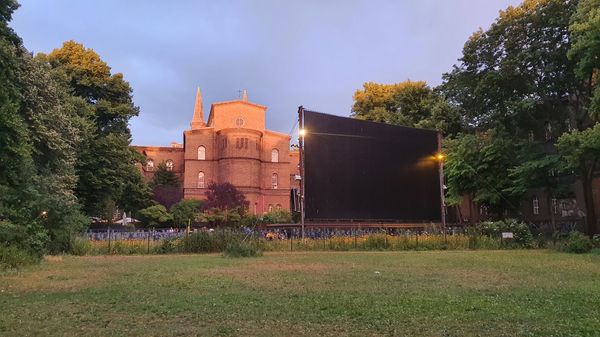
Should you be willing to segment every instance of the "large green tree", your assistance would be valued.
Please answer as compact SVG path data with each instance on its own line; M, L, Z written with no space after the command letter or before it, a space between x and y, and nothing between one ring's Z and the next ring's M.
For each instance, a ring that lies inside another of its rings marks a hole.
M590 235L600 233L600 229L597 222L594 204L594 196L592 188L592 181L600 163L600 122L593 127L582 131L575 131L563 134L558 140L557 145L560 152L567 160L570 167L580 172L580 178L582 183L586 207L587 231Z
M479 134L490 134L490 130L504 130L505 135L514 145L509 167L502 156L496 156L497 162L488 162L488 173L493 176L507 177L509 183L495 187L514 198L524 194L529 187L543 187L552 195L559 189L557 176L564 168L564 162L553 148L552 142L563 133L575 129L583 130L593 124L585 105L590 98L585 85L575 74L576 63L567 57L571 44L570 23L577 7L577 1L561 0L526 0L521 5L504 10L487 31L479 30L471 36L464 46L463 55L450 73L444 74L444 82L439 89L461 113L473 131ZM462 171L453 172L453 166L449 165L446 172L449 176L460 175ZM488 187L482 183L471 187L476 191L485 191ZM473 167L481 166L485 157L481 156ZM455 184L450 184L450 189L460 187ZM464 143L471 141L467 138Z
M7 25L12 13L18 7L14 1L3 1L0 6L0 173L0 242L30 248L40 254L45 248L53 252L69 250L72 233L82 230L86 220L80 212L78 201L73 192L77 179L74 168L77 149L81 143L80 131L83 122L76 112L79 101L70 96L66 87L50 73L46 65L33 57L26 51L18 37Z
M382 84L370 82L364 83L362 90L357 90L354 95L354 104L352 108L352 114L355 118L404 126L437 129L445 135L454 135L462 130L462 120L457 110L452 108L443 97L433 90L424 82L405 81L393 84Z
M583 129L592 124L581 103L585 100L581 82L577 80L574 72L575 64L566 57L571 43L569 24L576 7L576 1L562 0L525 0L521 5L501 11L499 17L487 31L480 30L473 34L465 44L462 56L451 72L443 75L444 82L440 89L455 106L460 109L470 126L486 129L501 125L515 137L528 140L532 132L536 138L544 138L549 124L552 129L551 133L555 135L570 129Z
M151 191L141 178L139 170L134 166L143 160L130 146L131 137L128 122L131 117L138 115L139 109L133 104L131 88L120 73L112 74L109 66L93 50L73 41L66 41L62 47L54 50L48 55L41 55L53 69L57 78L62 78L74 96L83 100L85 104L79 110L79 115L89 123L85 130L82 144L79 149L77 161L75 168L79 178L77 184L76 192L87 213L91 215L101 215L106 206L114 203L121 209L131 211L147 206Z
M568 54L569 58L576 63L576 74L578 78L584 85L583 91L584 97L589 98L589 100L584 101L584 107L588 112L589 116L596 120L600 120L600 87L599 83L600 77L600 0L580 0L576 11L572 18L570 27L571 37L573 42Z
M510 170L518 162L520 157L517 144L513 142L510 136L506 131L499 128L475 134L467 134L453 139L449 139L445 142L444 146L447 157L445 165L446 182L449 192L447 203L451 205L460 203L463 196L467 196L471 200L487 206L491 212L500 217L504 215L505 211L514 211L518 208L519 195L511 192L510 189L513 185L513 181L509 174Z

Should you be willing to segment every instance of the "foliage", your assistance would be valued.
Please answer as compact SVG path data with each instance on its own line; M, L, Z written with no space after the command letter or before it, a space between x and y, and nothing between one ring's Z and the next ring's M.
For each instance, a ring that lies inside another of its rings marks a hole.
M226 247L224 251L224 256L236 258L241 257L255 257L262 256L262 251L258 248L256 244L248 241L243 240L241 241L234 241L229 243Z
M452 108L443 97L435 92L424 82L415 82L407 81L393 84L381 84L369 82L363 84L363 90L357 90L354 95L354 104L351 112L355 118L403 126L428 128L440 130L446 135L454 135L462 130L462 122L457 110Z
M72 254L76 256L83 256L87 255L91 252L92 248L90 241L87 238L79 236L74 236L72 239L73 241L71 245L72 246L71 253Z
M167 209L162 205L154 205L141 210L138 213L141 221L148 227L157 227L165 225L173 220L173 216L167 212Z
M599 232L596 222L596 216L594 206L594 194L592 190L592 181L600 160L600 123L596 123L594 127L581 131L576 130L572 132L563 134L558 140L557 145L559 152L566 160L569 166L578 172L582 183L584 197L586 205L587 230L589 234L594 234Z
M569 235L566 243L564 244L563 249L565 252L574 253L578 254L587 253L591 251L593 247L592 241L589 236L577 231L572 231Z
M499 16L487 31L479 30L472 35L465 44L462 56L451 72L444 74L444 82L440 89L451 102L458 107L470 126L486 129L502 125L517 139L528 139L531 131L539 137L544 134L546 123L550 123L554 131L560 133L568 128L567 119L572 127L583 128L590 121L579 107L579 90L582 86L577 80L574 73L574 63L568 60L567 55L570 45L569 25L571 17L575 10L576 1L552 0L527 0L518 6L501 11Z
M216 226L220 227L224 226L233 227L238 227L242 224L243 212L238 207L231 209L227 208L223 209L216 208L208 209L201 213L199 213L196 219L199 222L204 223L212 227Z
M449 194L448 199L449 204L459 203L463 195L471 195L474 201L487 205L492 213L501 214L506 210L517 208L519 196L509 192L515 181L509 175L510 169L516 165L519 159L517 145L503 129L499 128L483 133L461 135L454 139L447 140L444 146L447 157L444 167Z
M87 221L80 211L78 201L74 194L77 177L74 168L85 124L77 112L79 102L70 95L66 86L50 72L46 64L38 59L32 57L22 45L21 41L7 24L17 6L14 1L5 1L0 4L0 105L0 199L0 241L28 251L38 256L46 252L57 252L70 250L70 234L79 231L86 226Z
M15 246L7 246L0 244L0 271L8 269L17 269L23 266L35 263L39 261L39 257L36 256L27 250L21 249Z
M188 221L195 221L195 220L199 214L202 204L202 202L198 200L194 200L184 199L174 205L170 208L170 212L173 217L173 222L178 226L182 225L187 227Z
M262 216L260 222L263 224L283 224L292 223L292 216L290 212L286 210L282 209L277 210L277 209L270 211Z
M206 231L194 232L182 240L183 251L189 253L202 253L223 252L231 243L241 241L245 238L242 232L224 229L220 229L212 232Z
M372 234L367 237L363 245L364 249L369 250L384 250L390 248L391 245L386 234Z
M150 184L153 187L162 186L166 186L179 187L181 184L180 180L174 172L169 170L164 162L161 162L158 166L154 174Z
M203 206L205 210L215 209L224 210L230 210L237 209L239 214L242 215L245 213L249 203L246 199L243 193L230 183L223 183L219 184L212 182L208 186L208 190L206 193L206 200Z
M569 28L571 33L572 43L571 47L568 53L569 58L576 63L575 72L579 80L583 81L589 96L589 101L586 101L586 108L590 116L596 120L600 120L600 86L598 84L600 73L600 39L600 0L580 0L576 10L571 19L571 24Z
M595 248L600 248L600 234L595 234L592 238L592 243Z
M534 241L533 236L529 228L525 223L512 219L505 219L507 220L493 222L491 221L483 222L477 225L477 229L480 234L500 238L502 232L513 232L513 239L511 243L513 243L521 247L528 248L533 248L533 243Z
M263 224L263 217L260 216L255 214L245 214L242 218L240 222L240 226L243 227L249 228L253 228L260 224Z
M87 123L83 137L83 144L79 149L75 168L78 176L76 192L88 215L102 215L105 205L113 200L119 208L127 207L140 208L147 205L151 191L145 186L135 165L141 162L141 156L129 146L131 137L128 122L131 117L138 115L139 109L133 105L131 88L120 73L112 74L110 68L95 51L73 41L66 41L62 47L54 50L48 55L38 55L52 68L55 78L61 78L64 84L69 87L73 95L84 102L79 106L78 113ZM129 198L132 193L135 198Z

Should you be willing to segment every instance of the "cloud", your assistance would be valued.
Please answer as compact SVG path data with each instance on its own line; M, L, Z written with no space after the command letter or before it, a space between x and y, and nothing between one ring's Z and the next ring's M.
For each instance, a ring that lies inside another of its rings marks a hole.
M27 49L37 52L48 52L61 45L63 41L73 39L95 49L115 72L122 72L133 87L135 103L141 107L140 116L131 121L134 143L148 145L166 145L171 141L181 141L182 131L188 127L192 115L196 86L201 86L206 112L212 102L235 99L240 89L248 89L251 100L269 107L267 114L267 127L287 134L296 121L297 106L302 105L315 110L343 115L349 115L353 92L360 88L365 81L396 82L408 79L425 80L434 85L439 84L443 72L449 71L460 55L464 43L470 34L481 26L486 27L495 19L499 10L518 3L514 0L398 1L288 1L266 0L244 1L193 1L161 2L108 0L92 3L74 0L43 2L29 0L22 2L11 25L23 39Z

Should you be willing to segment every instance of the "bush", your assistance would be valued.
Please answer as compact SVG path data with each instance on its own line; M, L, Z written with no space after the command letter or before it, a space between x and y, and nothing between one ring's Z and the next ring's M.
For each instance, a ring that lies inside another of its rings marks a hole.
M590 252L593 248L592 241L589 237L582 233L576 231L572 231L569 235L567 240L563 247L563 251L571 253L581 254Z
M0 245L0 270L17 269L23 266L36 263L40 260L37 256L23 249L20 249L15 246L4 246Z
M386 234L371 234L366 237L366 239L363 244L364 249L369 250L384 250L389 248L390 246Z
M502 232L512 232L513 236L512 245L515 245L519 247L529 248L533 248L534 239L529 227L524 223L514 219L508 219L501 221L489 221L483 222L477 225L477 230L479 234L491 237L500 238Z
M174 238L169 238L162 240L162 241L158 247L154 250L155 253L160 254L164 254L173 253L177 251L178 249L178 239Z
M241 240L243 241L236 241L230 242L227 246L224 251L224 256L229 257L255 257L262 256L262 251L259 250L256 244L247 241Z
M600 234L594 234L592 238L592 243L594 248L600 248Z
M291 223L292 221L292 216L290 212L282 209L280 210L274 210L263 215L262 220L263 224L284 224Z
M219 229L213 232L208 232L204 231L192 233L187 237L183 239L183 251L189 253L200 253L223 252L229 244L230 242L241 241L244 237L243 233L233 230L223 229Z
M88 238L84 237L76 237L72 240L71 247L71 253L74 255L78 256L82 256L86 255L90 253L92 249L91 244Z

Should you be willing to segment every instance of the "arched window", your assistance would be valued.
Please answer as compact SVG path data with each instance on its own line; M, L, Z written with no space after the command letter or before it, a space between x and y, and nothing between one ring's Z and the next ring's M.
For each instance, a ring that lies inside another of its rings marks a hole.
M146 162L146 170L149 171L153 171L154 169L154 161L152 159L148 159Z
M197 187L200 188L205 188L205 177L204 172L199 172L198 175Z
M198 160L206 160L206 148L202 145L198 147Z
M278 177L277 173L273 173L272 176L272 187L273 189L277 189L278 187Z
M277 162L279 161L279 151L277 149L273 149L272 151L271 158L272 156L271 161L276 163Z
M272 212L273 210L273 206L274 205L270 204L268 206L268 212Z
M282 208L281 204L277 204L276 207L277 210L281 210Z
M174 165L173 161L169 159L165 163L167 171L172 171L174 166Z

